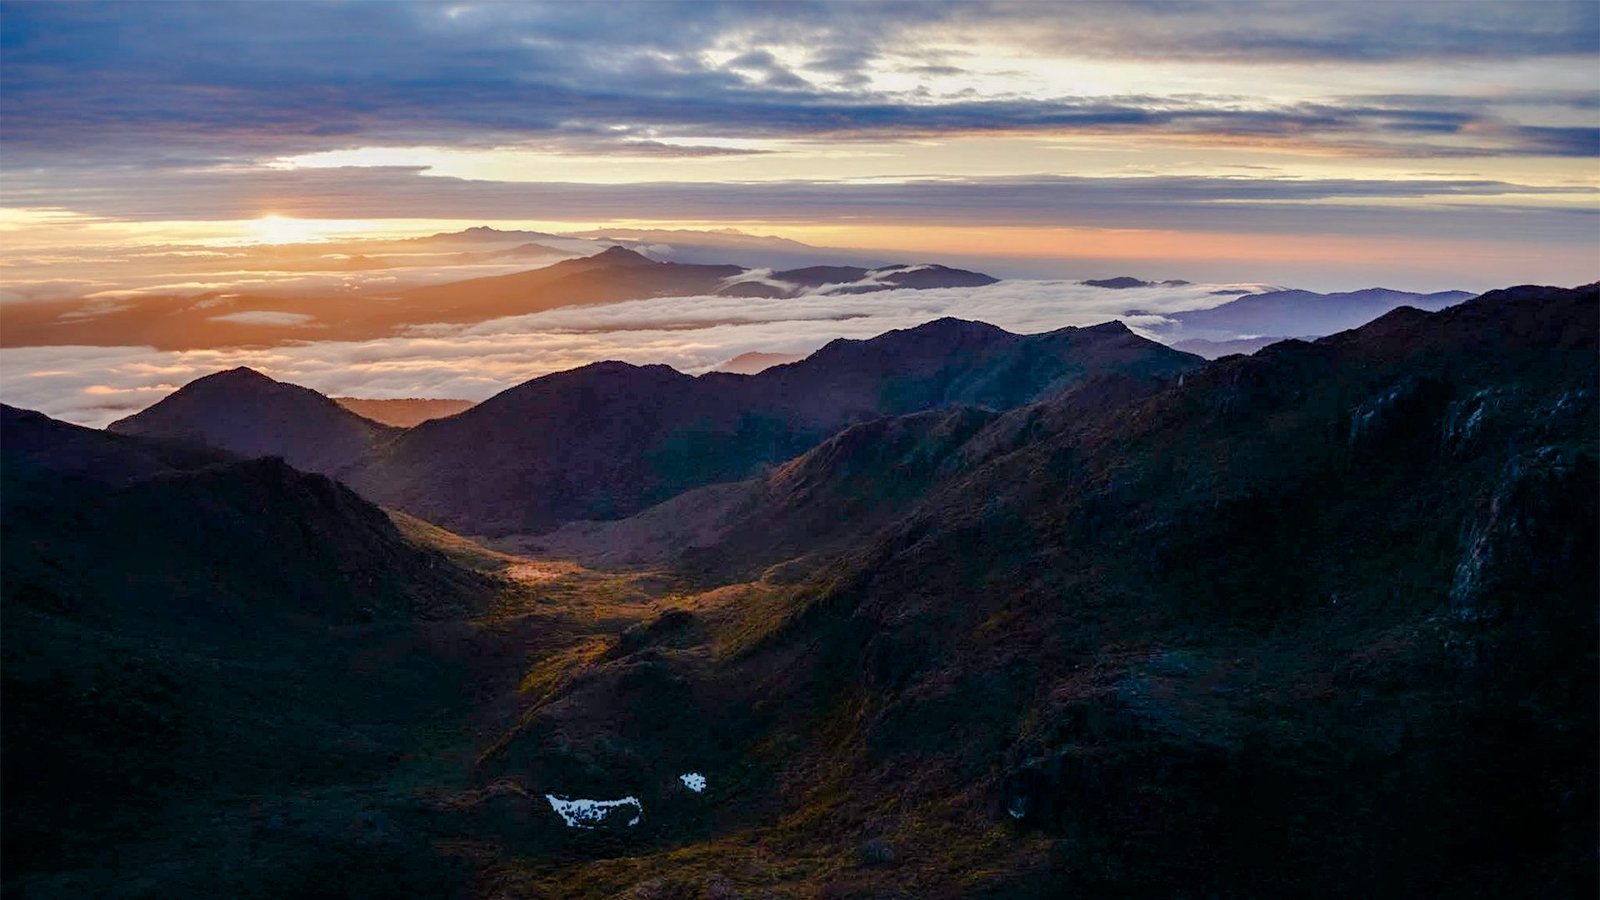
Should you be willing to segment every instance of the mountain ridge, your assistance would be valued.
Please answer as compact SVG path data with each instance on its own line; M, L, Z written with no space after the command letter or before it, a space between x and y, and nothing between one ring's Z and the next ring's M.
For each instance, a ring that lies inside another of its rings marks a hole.
M363 417L316 391L275 380L244 366L198 378L150 407L107 425L109 432L138 436L156 436L171 440L192 440L245 457L278 456L300 469L327 474L338 473L399 433L399 429Z

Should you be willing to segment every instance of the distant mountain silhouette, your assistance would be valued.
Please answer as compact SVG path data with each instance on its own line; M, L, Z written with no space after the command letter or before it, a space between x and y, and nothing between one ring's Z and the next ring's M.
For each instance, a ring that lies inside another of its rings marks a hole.
M343 407L363 417L382 424L404 428L408 428L427 420L456 414L474 405L474 401L455 399L375 399L344 397L334 397L333 400Z
M797 354L766 352L746 352L715 366L714 371L748 375L757 373L771 367L800 361L805 358L805 354Z
M1175 376L1198 365L1198 359L1135 336L1119 323L1021 337L982 323L945 319L864 341L836 340L800 362L746 376L712 373L694 379L666 367L607 362L544 377L508 390L451 419L422 423L349 474L350 483L377 499L465 533L498 534L544 530L568 520L625 516L697 485L747 477L763 466L795 456L849 424L867 419L963 403L1005 409L1033 401L1095 374L1121 373L1149 380Z
M652 297L706 294L776 298L796 296L808 289L828 288L831 293L864 293L901 288L916 289L988 285L999 280L987 275L935 265L898 265L870 269L847 266L819 266L764 274L735 265L712 265L657 262L634 250L615 246L592 256L562 261L543 268L513 274L479 278L410 290L382 309L382 315L415 319L424 309L438 321L462 321L530 313L566 306L597 304Z
M531 313L565 306L606 303L657 296L676 296L713 293L725 280L739 275L745 270L733 265L687 265L657 262L626 248L612 247L592 256L562 261L549 266L518 273L458 281L409 290L380 311L383 316L394 319L460 322Z
M1174 340L1194 340L1227 341L1277 336L1321 336L1358 327L1394 309L1405 306L1428 311L1437 311L1470 299L1473 295L1462 290L1422 294L1379 288L1370 288L1352 292L1321 294L1300 290L1277 291L1244 296L1213 308L1169 314L1176 327L1162 336Z
M466 324L572 306L593 305L668 296L794 297L809 290L859 294L894 289L978 286L996 282L990 275L933 265L815 267L779 272L800 279L794 282L776 280L769 271L732 264L694 264L658 261L625 246L610 246L595 252L596 241L527 232L469 229L464 232L383 243L394 254L377 260L358 253L294 255L284 259L268 256L258 264L278 271L292 264L316 267L314 271L390 268L407 272L402 288L380 294L372 290L182 293L141 295L138 303L93 303L80 297L0 306L0 346L90 345L105 346L147 345L166 350L270 344L306 340L362 340L391 336L408 327L444 324ZM545 261L554 255L574 257L524 271L418 285L408 258L419 253L433 261L420 270L436 269L448 278L453 266L502 266L522 260ZM825 269L835 274L819 280L815 274Z
M1131 276L1119 276L1114 278L1081 281L1083 285L1111 289L1124 289L1154 287L1166 287L1185 286L1192 283L1184 280L1168 280L1156 282L1142 280Z
M111 424L107 430L121 434L159 437L170 440L192 440L245 457L278 456L301 470L334 474L369 454L378 445L399 431L365 418L313 390L273 380L253 370L242 367L197 379L145 410Z

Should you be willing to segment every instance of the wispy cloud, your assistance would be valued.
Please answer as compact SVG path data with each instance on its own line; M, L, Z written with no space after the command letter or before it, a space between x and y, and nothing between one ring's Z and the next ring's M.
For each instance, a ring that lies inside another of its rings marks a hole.
M558 214L574 209L595 220L652 218L661 221L709 221L795 223L845 220L905 224L1040 225L1121 228L1193 228L1241 232L1466 235L1504 235L1530 240L1572 239L1572 215L1592 212L1586 208L1553 209L1526 199L1594 198L1595 188L1583 185L1537 186L1487 179L1400 179L1153 176L1129 177L1032 176L916 179L887 183L789 182L597 184L480 181L428 175L424 168L390 166L241 172L151 173L134 185L114 173L84 173L69 187L22 172L8 179L8 196L22 205L45 205L52 198L93 215L133 219L244 219L267 207L301 218L400 218L433 216L458 219L515 220L535 211ZM1448 208L1449 202L1511 197L1500 209L1468 217ZM1428 201L1397 209L1392 200ZM1312 205L1337 199L1340 205Z

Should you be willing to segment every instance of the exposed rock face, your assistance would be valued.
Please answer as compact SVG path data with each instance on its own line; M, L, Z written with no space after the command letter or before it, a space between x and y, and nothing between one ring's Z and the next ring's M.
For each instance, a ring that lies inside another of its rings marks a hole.
M1460 620L1470 622L1494 621L1531 612L1529 605L1538 606L1539 595L1573 588L1563 580L1595 556L1595 460L1559 446L1544 446L1519 454L1508 461L1480 513L1471 521L1449 593L1452 612Z

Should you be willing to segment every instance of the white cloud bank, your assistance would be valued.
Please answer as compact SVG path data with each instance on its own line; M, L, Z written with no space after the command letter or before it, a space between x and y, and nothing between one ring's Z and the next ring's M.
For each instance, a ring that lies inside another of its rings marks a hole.
M330 395L378 398L433 397L481 400L530 378L602 360L666 364L696 375L744 352L807 353L838 337L865 338L947 316L984 321L1014 332L1031 333L1120 319L1136 330L1160 323L1163 314L1215 306L1235 298L1214 292L1225 289L1263 290L1270 286L1205 284L1112 290L1063 281L1006 280L986 287L888 291L861 295L812 295L789 300L708 296L655 298L595 306L571 307L468 325L421 325L400 336L366 341L305 341L276 346L162 352L146 347L35 347L0 349L0 400L96 428L147 406L189 381L225 368L248 366L277 379L307 386Z

